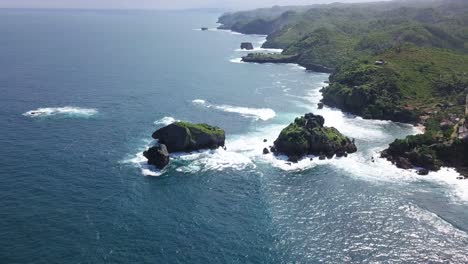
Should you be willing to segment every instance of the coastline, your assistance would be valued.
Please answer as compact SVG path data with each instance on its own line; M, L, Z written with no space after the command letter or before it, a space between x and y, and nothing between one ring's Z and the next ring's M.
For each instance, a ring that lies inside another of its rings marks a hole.
M326 105L321 108L322 88L329 85L329 74L309 71L296 63L280 64L237 63L232 59L246 55L249 51L239 49L241 42L251 42L255 48L261 46L266 36L216 32L214 23L221 10L215 12L203 10L181 11L153 13L97 11L87 12L27 12L2 16L4 36L4 91L1 122L4 128L2 166L3 260L14 263L28 262L34 259L52 264L65 258L68 262L159 263L248 263L437 262L468 263L468 181L458 181L454 169L445 168L422 177L413 170L400 169L379 155L394 139L421 133L424 127L389 121L366 119ZM306 113L322 116L326 127L333 127L354 142L359 151L342 157L320 160L320 156L310 154L293 164L286 155L274 155L270 148L285 128ZM225 131L225 148L170 151L169 143L152 134L177 122L216 126ZM209 26L211 30L196 30L201 26Z
M361 116L366 119L375 120L390 120L395 122L399 122L412 125L416 127L420 135L425 135L428 129L422 120L423 114L418 112L412 112L415 111L396 107L393 113L381 116L364 116L355 111L347 111L345 106L329 100L331 98L329 92L331 87L329 86L323 89L321 102L331 107L335 107L344 111L348 112L357 116ZM329 73L329 80L332 84L339 83L331 78L336 79L336 76L332 76L337 72L333 69L324 68L320 65L304 65L298 62L298 55L289 55L266 53L260 53L249 53L248 55L241 58L240 62L255 63L281 63L279 64L288 63L295 64L305 68L306 70L316 72ZM417 163L416 164L412 163L413 168L417 168L421 174L427 175L428 171L437 171L440 169L433 169ZM437 159L437 161L443 163L442 166L454 166L453 168L458 170L461 176L466 169L462 166L456 166L452 163ZM386 159L391 160L393 163L397 158L386 155L384 155ZM262 48L267 42L268 35L266 36L265 42L262 42ZM461 179L468 179L468 175L458 177ZM398 165L400 168L409 169L408 165L403 167ZM268 47L276 48L275 46L269 43ZM388 149L392 148L392 144L389 144ZM244 33L238 32L236 34L242 34ZM328 92L326 97L324 92ZM433 159L436 160L435 153ZM397 137L395 141L399 140Z
M457 168L443 166L437 171L431 171L428 176L424 176L418 175L418 166L411 169L404 169L398 168L388 160L385 158L380 157L380 153L384 151L388 146L383 146L375 153L380 164L392 170L389 171L394 171L399 173L408 180L413 181L418 181L422 179L449 186L454 189L454 195L463 200L468 200L468 181L462 181L458 179L463 175L455 169ZM407 136L424 134L427 130L426 126L421 123L405 123L379 119L368 119L352 114L353 116L374 122L391 122L397 124L407 125L412 127L416 133L407 134ZM286 63L294 65L308 71L305 67L297 63ZM338 108L332 107L330 109L336 109L346 115L347 113ZM298 167L292 166L296 168L306 166L303 161ZM275 165L283 169L290 170L294 168L286 168L282 166ZM235 34L250 35L238 32ZM328 85L327 81L324 81L324 86ZM319 95L323 98L322 90ZM240 61L243 63L250 63L248 62ZM320 74L325 72L316 72ZM263 38L268 36L262 35ZM329 77L332 74L328 74Z

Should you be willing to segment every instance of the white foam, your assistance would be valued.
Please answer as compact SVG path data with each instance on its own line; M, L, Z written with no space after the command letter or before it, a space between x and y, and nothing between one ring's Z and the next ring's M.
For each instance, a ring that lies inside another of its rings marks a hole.
M162 175L163 173L162 171L157 169L153 166L145 164L141 166L141 173L145 176L158 177Z
M242 154L252 160L268 164L286 171L301 170L312 167L310 163L309 165L308 159L304 159L297 163L293 163L287 162L287 157L283 156L276 156L271 153L266 155L263 154L263 149L270 147L278 136L280 132L287 124L272 124L256 130L244 135L235 135L225 142L228 147L228 151L231 151ZM265 138L268 142L263 142Z
M276 115L275 111L269 108L255 108L243 107L227 105L221 105L209 104L204 100L200 99L196 99L191 102L196 105L214 109L230 113L237 113L247 118L252 118L256 120L261 120L265 121L274 118Z
M244 62L243 62L241 57L237 58L230 59L230 62L235 63L246 63Z
M238 113L245 117L264 120L264 121L275 117L276 114L275 111L269 108L255 108L241 107L226 105L222 105L214 107L218 109L222 110L226 112L234 113Z
M239 153L232 151L227 151L222 148L219 148L215 150L202 150L190 153L173 153L170 155L171 159L171 164L174 163L177 171L185 173L197 173L197 172L214 170L215 171L221 171L226 169L241 170L248 168L256 168L251 159ZM147 164L147 160L143 155L143 151L155 144L155 141L147 141L142 149L141 147L136 154L129 158L122 161L122 163L131 164L140 169L143 176L160 176L164 174L166 169L160 170L153 166Z
M295 70L305 71L306 69L307 68L298 64L292 63L287 64L290 65L290 69Z
M351 154L345 158L337 158L320 160L316 157L309 156L302 159L297 163L288 162L286 156L276 156L272 154L263 155L262 150L269 147L277 137L286 124L277 124L264 127L245 135L241 135L235 136L226 143L230 151L241 153L250 159L254 161L266 163L272 166L285 171L301 171L324 165L332 166L347 173L350 177L354 177L371 181L395 183L409 183L424 180L434 182L448 187L447 194L458 200L468 201L468 180L456 180L459 175L454 169L444 168L437 172L430 172L428 176L421 176L417 174L416 170L404 170L398 168L385 159L380 158L380 152L387 147L384 145L370 149L358 149L357 153ZM267 138L267 142L262 141ZM371 161L373 156L374 162Z
M90 117L97 114L99 112L95 109L91 108L83 108L71 106L67 106L63 107L52 107L40 108L33 110L27 112L23 114L24 116L35 117L40 117L57 116L62 115L60 116L77 117Z
M442 167L439 171L435 172L430 172L428 176L424 176L424 180L425 179L432 181L445 185L449 187L451 191L446 194L453 196L453 198L459 199L463 201L468 201L468 180L459 180L456 178L461 176L456 170L452 168Z
M424 225L428 225L433 227L433 230L440 234L460 240L464 240L468 239L468 234L459 229L458 229L451 224L440 217L436 214L412 204L399 207L399 209L405 212L406 216L415 220L419 222ZM468 259L468 254L465 258Z
M205 105L206 103L206 101L201 99L196 99L192 101L192 103L200 105Z
M215 31L228 33L234 35L244 35L244 34L230 30L226 29L215 29Z
M283 52L283 49L266 48L257 47L259 48L254 48L254 51L268 52L275 53L279 53Z
M172 117L170 117L166 116L154 122L155 125L164 125L166 126L171 124L175 122L177 122L180 120L177 120Z
M149 165L147 164L147 160L143 155L143 151L147 149L155 143L154 141L150 141L148 140L143 148L139 149L139 151L132 157L128 159L123 160L122 163L127 163L132 164L136 167L140 169L142 175L147 176L151 176L156 177L160 176L165 172L162 170L158 170L155 166Z
M221 171L226 169L239 170L243 170L249 167L252 168L256 168L251 159L239 153L233 151L229 151L219 148L215 150L204 150L188 154L184 154L186 153L170 155L173 157L180 160L180 163L187 164L176 169L179 171L189 173L194 173L202 171Z

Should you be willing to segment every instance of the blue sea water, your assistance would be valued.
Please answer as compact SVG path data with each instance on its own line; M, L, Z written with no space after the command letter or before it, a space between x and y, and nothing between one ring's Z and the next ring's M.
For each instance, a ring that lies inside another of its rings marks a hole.
M328 75L308 72L296 65L264 65L240 63L239 58L246 52L238 50L241 41L251 41L258 48L264 40L264 36L249 36L214 30L219 13L198 11L163 12L149 11L76 11L0 10L0 263L358 263L468 263L468 183L456 180L456 172L448 169L422 177L415 173L397 169L378 157L378 152L396 138L418 132L415 127L386 121L366 120L328 108L317 110L316 105ZM262 149L272 143L282 128L296 117L307 112L324 115L327 124L355 139L360 151L347 158L322 161L306 159L291 165L271 155L262 155ZM151 132L175 120L210 123L224 128L227 133L227 149L175 155L169 167L161 172L145 165L140 153L151 144ZM197 30L202 26L209 26L212 31Z

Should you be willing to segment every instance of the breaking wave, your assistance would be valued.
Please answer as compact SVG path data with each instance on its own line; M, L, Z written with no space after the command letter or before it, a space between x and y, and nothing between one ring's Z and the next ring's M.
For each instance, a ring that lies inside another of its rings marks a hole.
M171 168L175 168L176 171L184 173L194 173L208 171L212 170L217 171L221 171L226 169L239 170L244 170L248 168L254 169L256 167L251 159L240 153L230 151L220 148L213 150L202 150L189 153L173 153L170 155L171 159L169 166L161 170L158 169L154 166L147 164L147 160L143 155L143 151L154 145L155 141L148 141L143 148L140 148L137 153L130 158L121 162L124 163L129 163L140 169L142 175L156 177L164 175L165 172Z
M235 63L246 63L244 62L243 62L241 57L237 58L230 59L230 62Z
M247 118L252 118L256 120L261 120L265 121L274 118L276 115L275 111L269 108L255 108L243 107L227 105L216 105L207 103L205 100L200 99L196 99L191 102L195 105L201 106L218 110L230 113L237 113Z
M70 106L67 106L63 107L54 107L40 108L26 112L22 115L32 117L42 117L57 116L74 117L78 117L87 118L95 115L99 112L95 109L91 108L83 108Z
M166 126L179 121L172 117L170 117L166 116L154 122L155 125L162 125Z

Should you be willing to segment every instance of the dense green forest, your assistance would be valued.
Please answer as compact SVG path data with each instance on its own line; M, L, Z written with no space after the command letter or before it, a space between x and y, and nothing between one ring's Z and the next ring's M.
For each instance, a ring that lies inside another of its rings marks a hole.
M330 72L330 85L323 89L323 103L366 118L383 119L416 124L420 123L426 126L426 134L393 143L385 155L393 161L396 156L403 157L414 165L435 169L439 168L433 164L445 164L468 168L468 144L458 130L465 125L465 99L468 92L468 0L435 0L431 1L396 1L350 4L339 3L301 7L275 7L222 15L218 21L226 28L243 33L268 35L264 48L283 48L282 54L250 54L244 60L254 62L294 62L314 71ZM451 162L445 157L462 156L461 161ZM425 162L420 162L423 155L433 157ZM456 151L458 155L449 155L447 150ZM402 144L410 141L414 143Z

